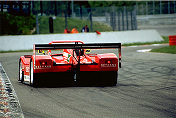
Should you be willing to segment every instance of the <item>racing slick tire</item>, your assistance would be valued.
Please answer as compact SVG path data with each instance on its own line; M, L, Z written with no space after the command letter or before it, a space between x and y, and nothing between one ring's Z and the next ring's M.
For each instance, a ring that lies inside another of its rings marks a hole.
M37 87L37 82L35 77L34 76L33 66L33 62L31 58L30 63L30 84L29 82L30 86Z
M22 71L22 62L20 58L19 61L19 76L18 81L22 83L24 82L24 71Z
M114 72L110 79L109 80L108 82L107 80L107 86L116 86L118 78L118 72Z
M77 77L76 81L78 86L116 86L117 83L118 73L117 71L99 71L95 72L97 71L92 72L94 71L90 72L85 72L79 71L81 72L78 72L76 77Z
M102 76L102 80L100 82L101 86L116 86L117 83L118 73L117 71L108 71L110 72L105 72L105 75Z

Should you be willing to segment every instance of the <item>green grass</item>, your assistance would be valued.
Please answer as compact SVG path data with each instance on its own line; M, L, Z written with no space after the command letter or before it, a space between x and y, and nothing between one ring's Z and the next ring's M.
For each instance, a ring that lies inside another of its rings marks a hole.
M18 50L14 51L10 50L8 51L0 51L0 53L10 53L23 52L32 52L34 50Z
M152 49L151 52L164 53L176 54L176 46L168 46L164 47L155 49Z
M89 31L91 31L90 26L90 21L88 20L74 19L76 18L72 19L74 18L68 18L67 22L68 26L67 24L68 27L66 27L70 30L73 30L71 29L75 28L80 32L81 32L82 27L86 25L88 25L89 29ZM55 17L57 18L53 20L54 32L55 33L64 33L65 25L65 18L61 17ZM40 35L41 34L48 34L49 32L49 18L46 16L41 16L39 19L40 26L39 24ZM110 31L112 31L112 28L109 26L103 23L95 22L93 22L93 32L97 30L101 32Z
M160 44L169 43L169 38L166 36L162 36L163 40L164 41L160 41L148 42L141 42L143 43L139 42L135 43L121 44L124 46L128 46L141 45L147 45L156 44Z

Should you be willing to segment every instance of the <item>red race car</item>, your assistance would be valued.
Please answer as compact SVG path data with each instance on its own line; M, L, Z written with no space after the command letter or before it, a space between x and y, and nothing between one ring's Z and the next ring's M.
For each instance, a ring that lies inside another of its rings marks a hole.
M96 85L111 86L115 86L117 83L118 71L118 67L121 67L121 43L91 43L85 44L81 41L53 41L48 44L33 44L33 55L25 55L20 57L19 62L19 81L23 83L28 83L32 86L38 86L40 82L48 80L51 81L55 81L59 84L64 85L70 83L76 85ZM119 54L119 58L113 53L93 54L87 53L92 49L109 49L118 49Z

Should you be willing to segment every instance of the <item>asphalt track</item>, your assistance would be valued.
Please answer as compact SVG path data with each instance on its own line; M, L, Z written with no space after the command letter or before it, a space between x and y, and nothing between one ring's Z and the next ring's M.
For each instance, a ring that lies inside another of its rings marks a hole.
M143 49L147 49L156 48L160 46L141 46L139 47L128 47L122 48L122 67L119 72L118 84L114 87L46 87L34 88L27 85L22 84L17 82L18 76L18 60L20 56L26 54L31 54L29 53L0 53L0 60L12 83L19 99L25 118L117 118L128 118L126 117L135 118L176 118L176 55L172 54L166 54L145 52L145 53L136 52L136 50Z

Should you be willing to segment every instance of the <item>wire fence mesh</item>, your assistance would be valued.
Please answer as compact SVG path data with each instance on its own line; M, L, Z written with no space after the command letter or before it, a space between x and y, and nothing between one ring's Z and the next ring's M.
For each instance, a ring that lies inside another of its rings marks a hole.
M81 27L88 25L90 29L91 32L98 30L107 31L117 31L134 30L138 29L138 25L137 16L145 15L168 14L175 14L176 12L176 6L175 1L148 1L138 2L133 6L118 6L105 7L87 8L80 5L74 4L74 5L67 1L68 2L54 1L30 1L32 2L26 1L22 2L22 1L19 2L17 1L9 2L0 2L1 12L9 12L9 13L22 10L27 13L31 13L36 16L36 32L37 34L42 33L63 33L65 28L73 28L73 27L78 29L78 31L81 31ZM99 25L105 25L110 28L109 29L102 29L105 27L100 27L102 28L98 29L96 23L103 23ZM60 29L61 26L63 29ZM140 21L141 23L144 21ZM1 24L3 24L2 21ZM4 8L1 7L3 6Z

